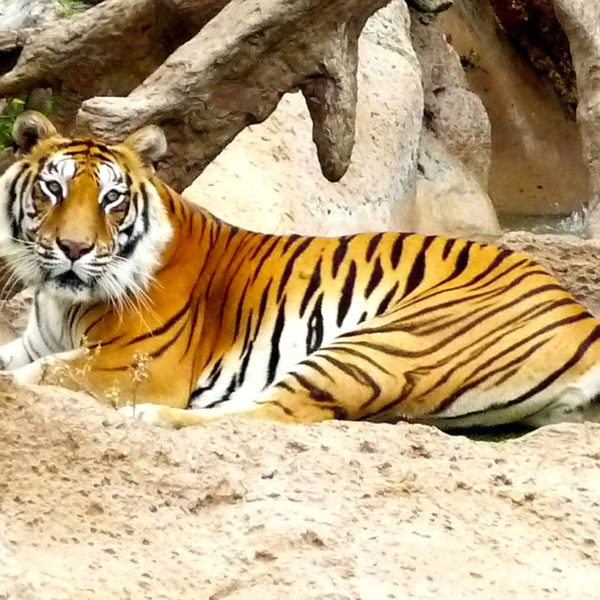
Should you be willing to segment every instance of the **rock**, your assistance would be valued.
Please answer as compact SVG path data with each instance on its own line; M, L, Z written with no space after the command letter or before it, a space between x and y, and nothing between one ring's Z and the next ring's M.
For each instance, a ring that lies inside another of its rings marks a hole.
M476 233L499 233L499 226L492 203L477 179L453 153L431 132L424 130L420 144L415 206L417 231L430 234L449 234L469 237Z
M498 21L512 43L521 53L538 73L548 80L566 108L574 115L578 101L576 76L574 71L568 39L556 16L553 6L553 0L492 0L491 4Z
M410 7L422 12L430 13L434 13L441 12L446 10L452 6L453 2L452 0L407 0L407 2Z
M38 27L46 23L55 19L64 12L64 8L58 0L4 0L0 5L0 31L15 30L15 31L29 27Z
M501 30L490 3L476 0L456 0L453 8L438 16L437 22L460 56L465 68L470 88L483 100L492 127L493 143L488 192L498 212L512 214L565 214L582 209L588 197L588 180L578 127L559 99L547 78L541 77L512 45L505 32ZM511 6L524 3L520 1L507 4Z
M157 429L124 421L118 414L86 397L53 388L15 389L2 382L0 397L0 492L3 501L0 528L0 597L16 600L60 598L77 600L112 599L303 599L454 598L571 598L595 600L600 585L595 504L599 496L600 425L590 424L551 426L516 440L492 443L452 437L426 426L333 422L310 426L285 426L262 422L225 421L179 431Z
M491 130L488 116L480 99L468 89L467 81L458 56L437 28L433 18L414 15L411 28L413 44L421 65L422 79L425 95L425 115L419 155L415 207L416 212L415 225L419 232L468 235L475 232L494 233L500 230L493 205L487 193L488 175L491 157Z
M349 169L339 183L328 182L321 175L310 136L310 121L304 101L299 94L284 96L274 114L262 124L249 127L235 138L186 191L185 195L227 221L266 232L296 232L314 235L332 235L367 230L411 228L413 213L414 179L423 105L418 64L410 42L408 12L403 1L396 0L373 16L367 23L359 44L358 94L355 144Z
M600 3L586 0L553 0L556 14L567 35L577 77L577 85L579 96L579 102L577 110L577 118L583 145L583 151L590 180L590 193L589 230L592 235L600 237L600 66Z
M600 271L597 267L600 263L600 241L593 239L586 240L574 236L560 235L542 235L523 232L509 232L490 240L496 243L508 248L530 254L561 281L574 296L595 315L600 319Z

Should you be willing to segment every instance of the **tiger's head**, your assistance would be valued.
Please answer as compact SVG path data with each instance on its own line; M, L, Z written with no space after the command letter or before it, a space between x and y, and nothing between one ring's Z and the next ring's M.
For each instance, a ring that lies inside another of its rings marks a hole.
M141 129L119 145L108 145L85 138L70 139L60 136L50 121L40 113L26 111L15 121L12 135L18 148L19 160L0 177L0 251L17 276L26 284L44 288L61 299L72 302L119 300L126 294L140 292L152 279L162 252L172 235L170 221L158 191L151 181L153 170L152 165L166 150L165 135L159 127L151 126Z

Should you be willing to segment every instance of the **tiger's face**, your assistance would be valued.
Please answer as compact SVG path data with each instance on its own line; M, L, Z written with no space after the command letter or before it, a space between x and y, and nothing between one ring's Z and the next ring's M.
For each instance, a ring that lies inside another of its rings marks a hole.
M110 146L87 139L67 139L60 137L48 119L36 113L26 113L15 123L14 136L23 157L0 178L0 249L18 277L28 285L42 286L58 297L68 301L122 300L125 295L142 291L152 279L162 252L172 233L168 217L159 194L150 180L152 169L151 164L166 147L164 136L158 127L145 128L118 146Z

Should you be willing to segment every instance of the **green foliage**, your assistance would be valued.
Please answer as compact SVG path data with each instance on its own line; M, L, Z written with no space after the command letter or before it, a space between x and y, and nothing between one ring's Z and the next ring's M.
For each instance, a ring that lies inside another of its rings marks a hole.
M70 16L77 13L82 12L86 9L85 4L80 0L57 0L62 9L63 16Z
M17 116L25 110L25 100L21 98L9 98L4 108L0 113L0 151L12 142L12 132L13 124Z
M29 109L35 109L49 116L57 108L57 100L51 94L50 90L43 90L47 93L41 94L32 93L31 97L18 97L8 98L4 107L0 112L0 152L12 143L12 131L14 122L19 114Z
M473 69L477 69L481 67L481 63L482 59L481 55L473 49L471 49L468 55L461 55L460 58L461 64L465 70Z

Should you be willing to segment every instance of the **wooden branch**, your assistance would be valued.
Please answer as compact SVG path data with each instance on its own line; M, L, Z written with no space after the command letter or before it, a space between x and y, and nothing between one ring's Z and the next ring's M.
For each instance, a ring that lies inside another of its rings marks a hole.
M299 0L233 0L193 38L172 54L160 67L126 98L94 98L83 103L77 123L101 137L119 139L148 122L168 123L174 126L177 139L196 136L193 153L185 152L186 160L196 163L185 167L196 175L247 125L261 121L270 115L285 92L301 88L307 98L313 121L313 134L324 174L331 180L338 180L348 167L354 136L356 91L357 39L367 18L376 10L387 4L388 0L331 0L327 2Z
M0 77L0 97L19 94L36 87L49 86L56 90L59 102L58 122L68 133L79 105L77 128L110 141L120 140L137 128L151 122L165 125L171 141L171 151L162 167L164 175L179 188L187 184L247 125L262 121L272 113L284 92L303 90L313 121L313 137L325 177L337 181L348 168L353 145L356 96L357 40L366 19L390 0L174 0L107 0L78 17L61 21L21 42L23 50L14 69Z

